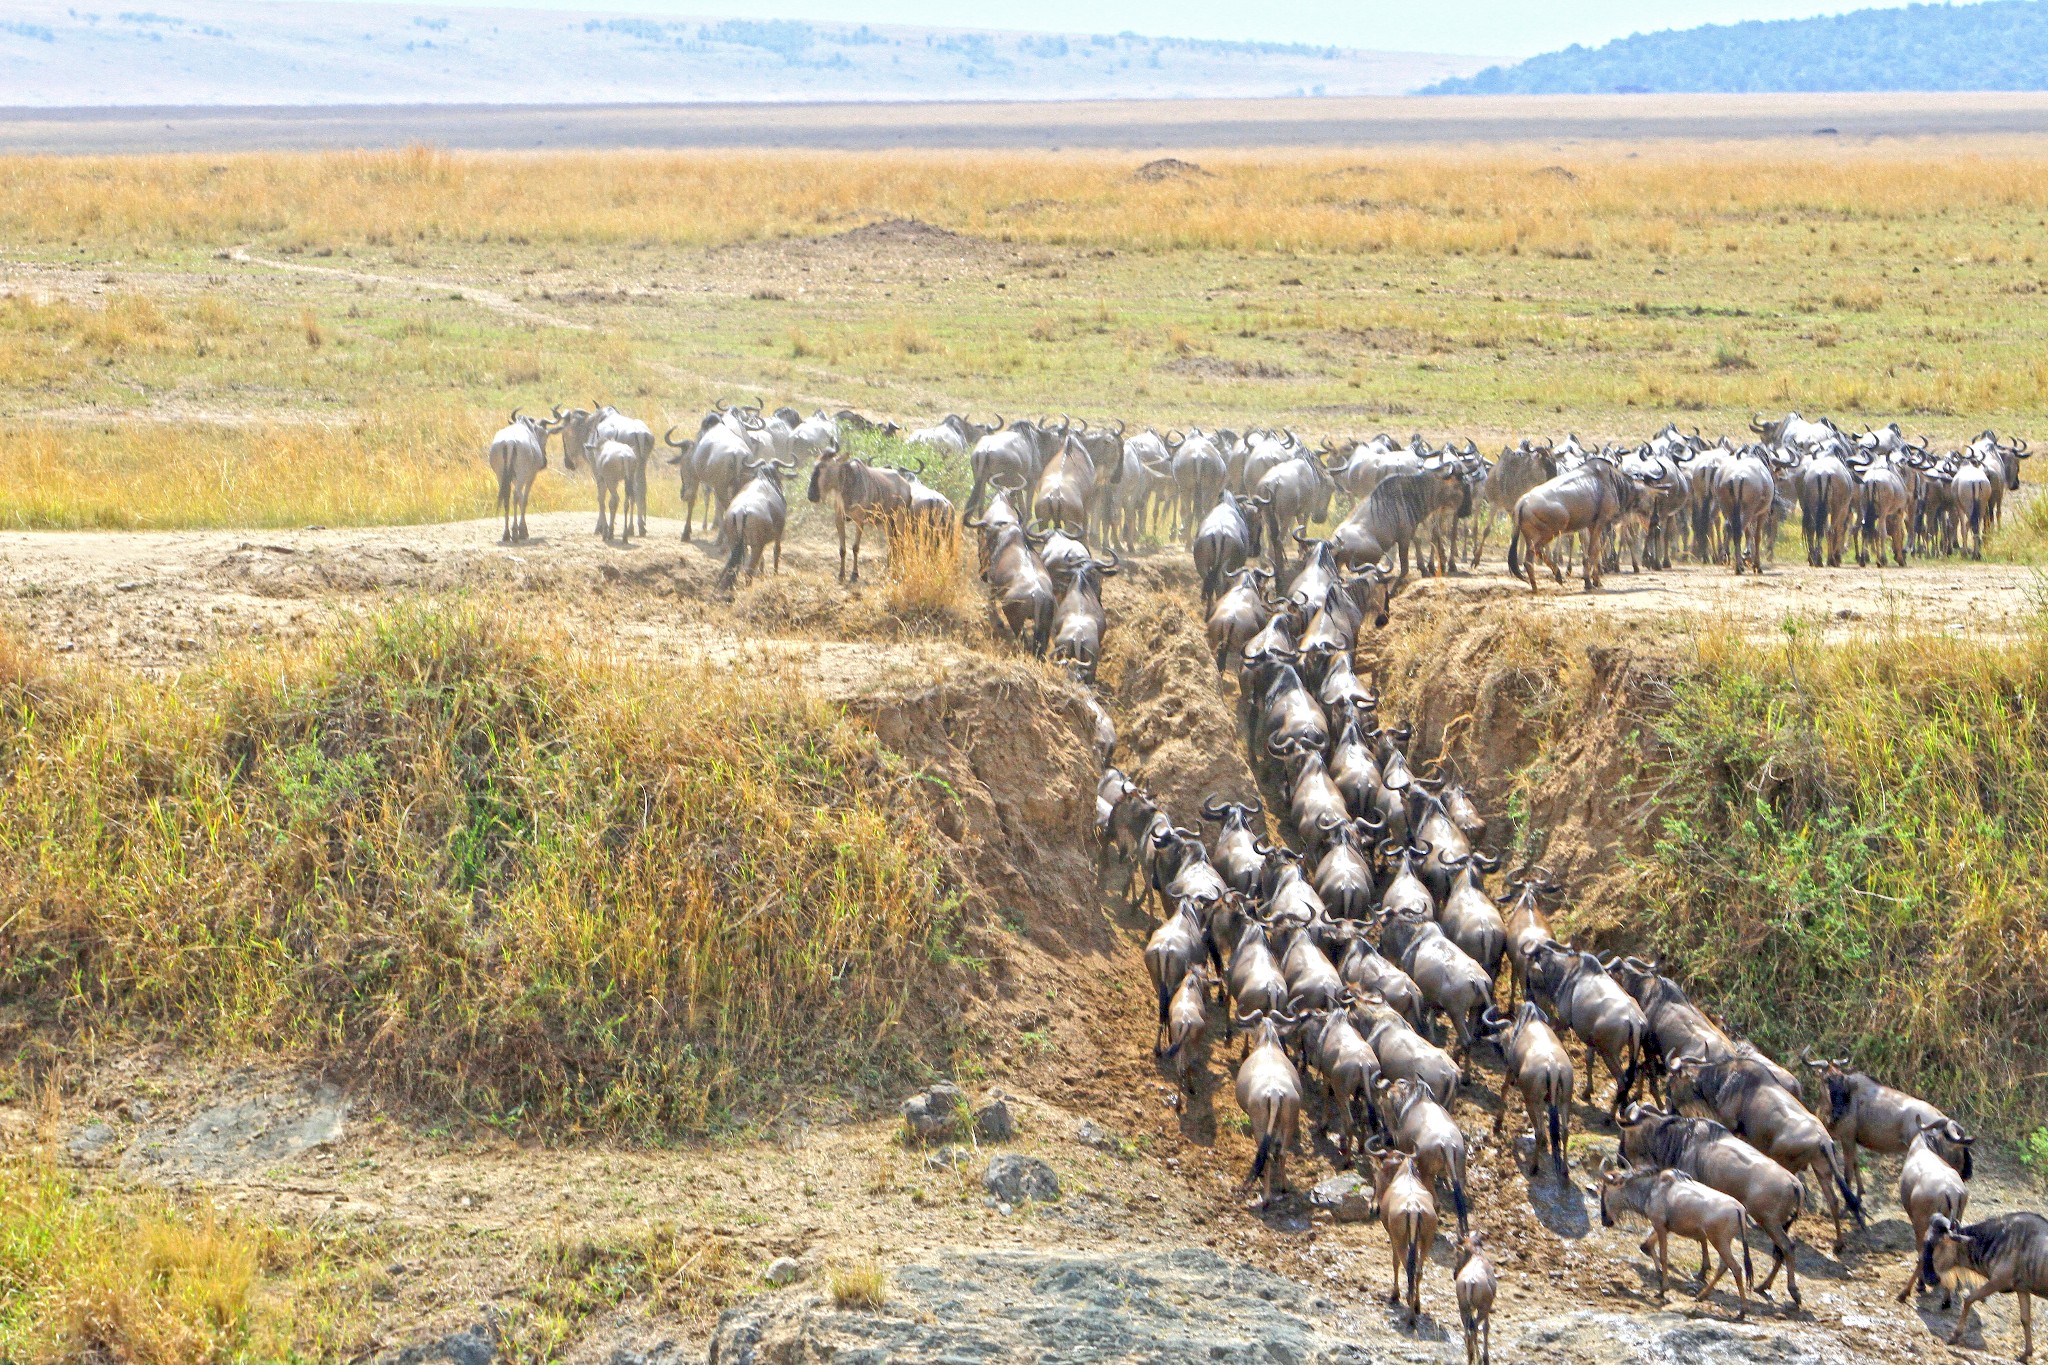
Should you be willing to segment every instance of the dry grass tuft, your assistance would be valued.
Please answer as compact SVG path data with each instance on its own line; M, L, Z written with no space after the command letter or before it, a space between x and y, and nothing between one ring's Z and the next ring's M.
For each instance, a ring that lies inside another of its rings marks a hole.
M832 1268L828 1276L828 1285L834 1303L838 1308L866 1311L878 1311L887 1304L890 1288L889 1274L880 1264L870 1259Z
M887 601L891 612L906 618L954 624L965 620L971 608L972 585L968 582L961 551L959 528L951 518L939 519L901 514L891 517L887 524L889 548Z

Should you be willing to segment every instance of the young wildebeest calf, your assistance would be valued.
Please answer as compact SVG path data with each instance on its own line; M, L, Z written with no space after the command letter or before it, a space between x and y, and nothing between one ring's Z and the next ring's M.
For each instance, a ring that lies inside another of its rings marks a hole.
M1626 1165L1603 1165L1599 1190L1602 1226L1614 1227L1616 1209L1635 1212L1647 1218L1652 1230L1639 1249L1646 1255L1653 1255L1658 1265L1660 1299L1668 1290L1670 1235L1697 1240L1701 1250L1701 1288L1696 1299L1705 1301L1724 1272L1735 1281L1740 1305L1737 1318L1745 1317L1753 1273L1746 1236L1750 1219L1739 1201L1676 1170L1638 1170ZM1719 1255L1720 1266L1708 1276L1710 1242ZM1731 1248L1740 1242L1743 1262L1737 1269Z
M1921 1247L1921 1276L1929 1281L1970 1283L1947 1343L1960 1344L1972 1305L1993 1294L2016 1293L2024 1341L2019 1360L2031 1358L2031 1295L2048 1293L2048 1220L2035 1213L2019 1211L1960 1226L1939 1213L1932 1218Z
M1490 1316L1497 1289L1497 1276L1483 1253L1483 1234L1473 1230L1459 1244L1454 1286L1466 1348L1467 1365L1490 1365Z
M1176 1079L1183 1094L1192 1095L1194 1072L1202 1063L1198 1052L1206 1033L1208 999L1205 991L1215 981L1207 968L1197 962L1186 971L1168 1006L1168 1026L1169 1043L1162 1057L1174 1066Z

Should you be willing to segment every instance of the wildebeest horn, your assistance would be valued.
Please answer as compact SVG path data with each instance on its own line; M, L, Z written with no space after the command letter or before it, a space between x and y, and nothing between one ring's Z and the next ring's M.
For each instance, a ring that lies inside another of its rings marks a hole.
M1200 808L1202 818L1213 821L1220 821L1230 813L1231 806L1218 800L1216 795L1212 794L1205 798Z
M676 441L673 437L673 433L678 427L679 423L668 428L663 437L664 444L677 449L683 449L683 443Z
M554 420L559 421L563 418L563 410L560 404L554 404L552 407L552 416Z

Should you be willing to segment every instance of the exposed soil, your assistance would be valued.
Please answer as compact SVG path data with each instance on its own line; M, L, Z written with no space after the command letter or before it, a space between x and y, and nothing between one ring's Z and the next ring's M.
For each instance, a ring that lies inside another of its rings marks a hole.
M649 660L785 658L963 797L953 837L986 901L968 948L989 964L966 1007L970 1090L1006 1093L1021 1130L1011 1147L1052 1164L1065 1196L1005 1213L983 1197L984 1150L956 1165L899 1142L893 1094L853 1090L842 1107L801 1107L758 1142L664 1150L517 1143L482 1129L446 1136L366 1095L351 1095L337 1134L315 1121L338 1103L282 1065L234 1071L176 1055L122 1054L75 1073L58 1126L74 1162L184 1185L204 1180L217 1200L262 1215L368 1233L395 1250L379 1283L375 1359L470 1329L531 1291L543 1246L614 1241L622 1228L667 1221L704 1249L720 1297L750 1293L771 1257L797 1257L808 1279L748 1309L846 1343L966 1320L1045 1290L1070 1263L1000 1261L969 1273L961 1257L1012 1254L1129 1266L1149 1295L1177 1284L1160 1254L1191 1247L1313 1287L1282 1303L1311 1339L1355 1342L1373 1358L1458 1359L1447 1241L1436 1247L1416 1328L1385 1308L1386 1242L1375 1224L1333 1224L1298 1198L1257 1214L1238 1187L1253 1153L1227 1089L1236 1051L1221 1045L1185 1106L1148 1051L1152 1008L1140 958L1149 914L1098 893L1089 825L1094 771L1083 699L1061 676L993 648L978 618L932 627L890 617L878 588L844 589L815 537L791 543L781 576L723 597L708 552L679 545L672 523L630 548L604 546L579 512L534 519L534 541L501 548L495 523L278 533L0 535L7 618L53 649L122 665L172 670L226 644L311 634L337 614L410 592L508 602L562 621L576 639ZM1787 613L1862 611L1830 629L1900 623L1998 630L2025 612L2027 571L1980 565L1917 565L1899 574L1783 567L1755 582L1701 569L1614 579L1604 594L1518 588L1496 574L1415 584L1396 601L1397 626L1361 656L1380 676L1391 712L1417 720L1416 760L1442 753L1466 773L1505 840L1506 774L1532 753L1546 689L1568 689L1588 720L1528 809L1554 837L1545 857L1594 903L1629 825L1620 806L1633 753L1614 704L1662 666L1689 613L1725 613L1769 633ZM1612 1139L1597 1107L1575 1107L1572 1184L1518 1170L1524 1120L1494 1138L1499 1063L1485 1051L1456 1112L1474 1150L1473 1205L1503 1277L1501 1358L1926 1359L1946 1322L1893 1304L1909 1241L1884 1161L1871 1170L1872 1223L1836 1258L1820 1221L1802 1220L1805 1311L1792 1313L1781 1294L1744 1329L1707 1339L1736 1307L1729 1291L1661 1315L1636 1226L1604 1231L1582 1186ZM1186 825L1205 796L1257 793L1237 735L1235 688L1206 655L1184 554L1135 555L1109 594L1114 634L1101 685L1121 731L1122 753ZM634 1298L581 1322L567 1359L702 1359L715 1322L710 1297L674 1314ZM870 1255L903 1274L901 1301L855 1335L815 1301L827 1266ZM1993 1153L1972 1187L1973 1215L2033 1202L2033 1180ZM2011 1300L1995 1301L1974 1331L2003 1354L2018 1340ZM218 1139L277 1112L289 1150ZM1547 673L1490 666L1541 630ZM1300 1190L1333 1170L1328 1144L1288 1165ZM0 1139L26 1142L34 1118L0 1108Z

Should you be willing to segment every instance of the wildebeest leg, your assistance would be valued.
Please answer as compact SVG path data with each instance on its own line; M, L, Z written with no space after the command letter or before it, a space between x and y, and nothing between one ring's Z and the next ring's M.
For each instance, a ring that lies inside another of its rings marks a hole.
M498 473L498 503L504 522L500 543L509 543L512 538L511 492L512 486L513 472L509 464Z
M859 582L859 557L864 535L864 522L856 516L853 521L852 573L849 582Z
M838 539L839 562L837 577L843 583L846 579L847 563L846 517L842 511L835 515L835 527Z
M774 543L773 564L773 572L778 578L780 571L780 554L782 546L782 540L779 535Z
M1959 1345L1965 1330L1970 1310L1977 1302L1993 1293L1996 1281L1987 1279L1974 1286L1966 1292L1957 1316L1955 1326L1948 1339L1948 1345Z

